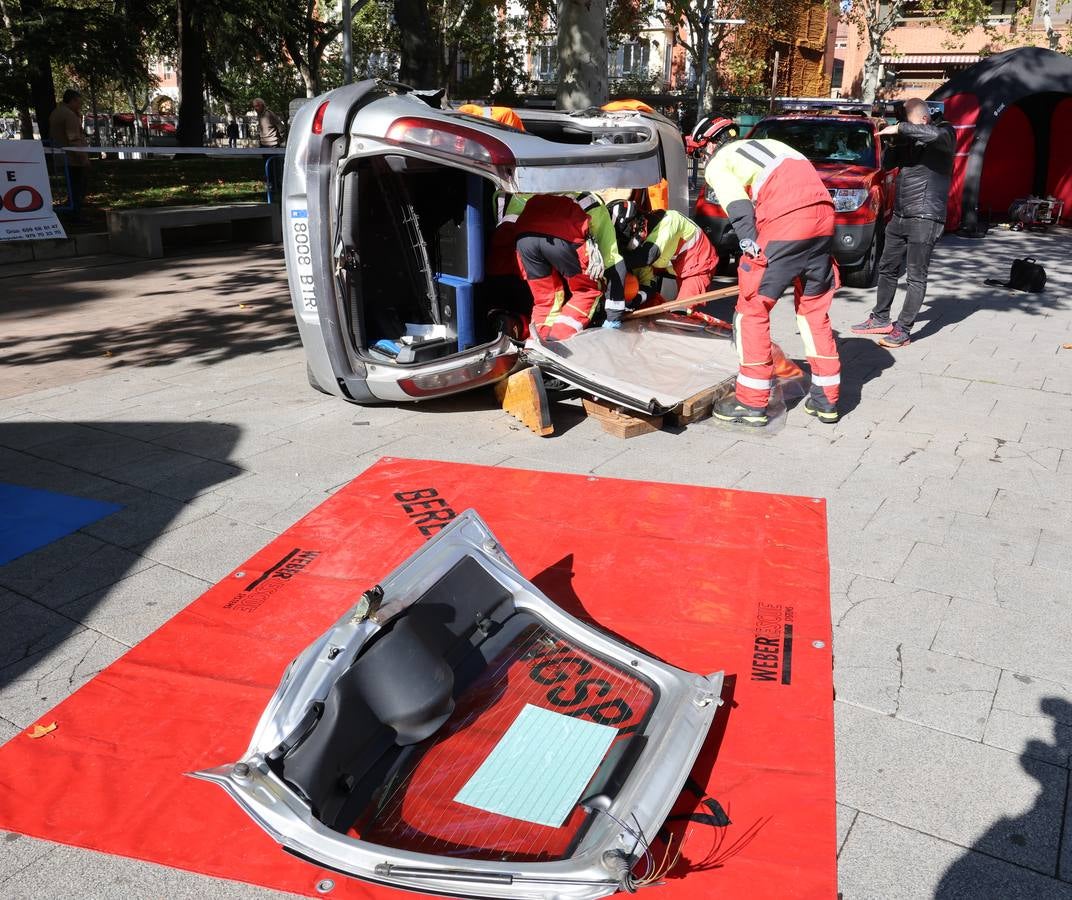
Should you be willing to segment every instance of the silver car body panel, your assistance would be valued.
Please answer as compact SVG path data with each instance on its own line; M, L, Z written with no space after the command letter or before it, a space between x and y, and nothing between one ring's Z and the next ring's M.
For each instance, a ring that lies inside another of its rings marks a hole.
M390 154L427 160L483 177L502 190L530 192L572 191L646 187L667 178L672 208L688 214L686 163L680 134L673 123L659 115L634 112L613 112L584 115L522 110L523 118L531 122L563 123L574 131L586 131L605 143L567 144L506 128L490 121L431 107L414 94L396 92L374 79L339 88L306 103L294 116L286 154L282 195L284 247L291 298L312 381L325 392L364 403L421 400L400 386L402 380L417 374L444 385L426 396L443 396L493 383L512 371L519 350L504 337L437 360L407 366L372 361L358 352L348 331L347 315L337 290L338 244L335 223L340 203L342 169L357 159ZM482 166L463 156L452 157L386 139L392 123L407 117L458 124L500 140L513 152L517 164L507 169ZM486 369L483 375L472 378L450 377ZM503 364L485 367L489 354ZM318 135L312 127L323 107Z
M689 398L723 385L732 390L739 364L737 353L729 336L700 328L688 331L650 319L625 321L621 329L587 329L564 342L542 341L533 336L526 344L525 358L543 370L576 387L646 414L658 415L676 408Z
M471 897L516 898L520 900L591 900L616 892L620 882L603 862L606 851L624 853L630 866L644 851L637 848L635 834L655 835L669 813L702 746L721 701L723 673L701 676L679 670L611 638L605 633L565 613L523 577L480 517L470 509L428 542L381 583L384 598L372 618L362 600L292 662L258 723L247 751L239 762L192 774L221 786L262 829L285 847L314 862L365 880L405 889ZM569 857L551 862L507 862L439 856L369 843L328 828L315 817L309 805L266 765L265 758L298 727L313 703L323 702L334 684L360 654L362 647L466 556L474 560L510 593L514 606L567 636L578 646L644 678L658 693L644 728L647 742L603 815L597 811ZM627 821L638 825L635 833L620 824Z

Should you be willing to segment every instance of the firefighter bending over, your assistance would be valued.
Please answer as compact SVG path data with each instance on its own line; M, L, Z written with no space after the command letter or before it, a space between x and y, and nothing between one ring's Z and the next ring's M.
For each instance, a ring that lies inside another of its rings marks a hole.
M618 250L616 235L606 206L593 194L583 193L575 196L553 195L536 195L526 201L514 225L517 256L534 301L530 330L540 339L565 340L590 325L603 299L606 316L604 327L619 327L626 308L624 297L624 263Z
M687 217L673 210L656 210L641 214L635 201L619 201L611 205L611 212L627 269L637 277L644 304L653 305L664 300L658 293L657 276L672 275L678 284L677 299L686 299L706 292L718 264L717 253L702 230Z
M835 214L831 197L811 163L804 156L784 143L769 139L746 139L725 144L706 167L705 179L727 213L740 242L739 293L735 316L735 338L740 364L735 393L716 404L713 415L724 421L755 426L766 426L773 371L769 312L788 287L793 285L797 322L812 372L810 396L804 402L804 411L827 423L836 423L840 378L840 361L828 314L838 279L831 255Z

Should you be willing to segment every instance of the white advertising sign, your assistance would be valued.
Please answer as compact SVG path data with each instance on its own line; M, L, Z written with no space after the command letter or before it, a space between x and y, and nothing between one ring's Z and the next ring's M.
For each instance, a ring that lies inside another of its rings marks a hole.
M13 141L0 141L0 241L65 238L66 234L53 209L51 192L42 144L38 141L17 140Z

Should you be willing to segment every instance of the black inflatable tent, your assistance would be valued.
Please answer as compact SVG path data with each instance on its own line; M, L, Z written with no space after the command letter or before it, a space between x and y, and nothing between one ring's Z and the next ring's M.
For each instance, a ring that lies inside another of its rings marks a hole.
M958 137L947 223L947 229L974 228L980 215L1003 215L1015 199L1032 195L1057 197L1065 201L1064 222L1072 222L1072 57L1030 46L992 55L955 76L928 99L944 101L946 119L956 128Z

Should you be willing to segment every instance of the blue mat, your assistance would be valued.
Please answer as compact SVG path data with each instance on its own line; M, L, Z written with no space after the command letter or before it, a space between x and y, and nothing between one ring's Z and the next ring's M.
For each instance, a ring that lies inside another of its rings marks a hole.
M0 482L0 566L5 564L121 509L121 505L19 486Z

